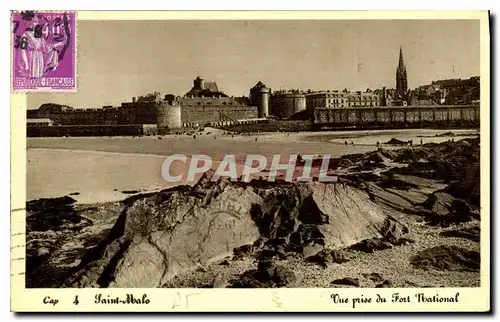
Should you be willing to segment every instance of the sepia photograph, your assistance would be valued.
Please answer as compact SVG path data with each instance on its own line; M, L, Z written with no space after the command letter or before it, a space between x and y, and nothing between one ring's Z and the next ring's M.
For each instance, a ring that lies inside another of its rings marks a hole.
M52 14L29 11L11 15L17 20L18 48L14 48L12 62L12 90L30 90L26 94L25 288L173 288L479 288L488 282L481 273L481 222L487 214L481 208L481 142L485 133L481 132L484 105L482 91L480 19L225 19L79 20L79 13ZM418 302L458 302L458 295L443 296L433 292L419 295ZM100 294L95 303L115 300Z

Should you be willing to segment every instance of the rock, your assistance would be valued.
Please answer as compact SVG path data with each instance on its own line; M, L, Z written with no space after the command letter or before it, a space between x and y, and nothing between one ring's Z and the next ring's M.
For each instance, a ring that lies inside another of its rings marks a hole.
M297 280L297 277L295 273L291 270L283 266L277 266L274 274L273 279L277 286L280 287L287 286L291 286L295 284Z
M261 237L259 238L252 244L252 248L255 249L261 249L265 244L267 240L266 238Z
M214 182L205 180L192 187L179 187L170 189L131 201L117 221L101 250L93 250L86 258L97 258L98 265L94 265L95 260L89 259L82 268L82 274L89 277L84 284L119 287L157 287L183 270L205 264L213 258L232 251L236 248L254 242L259 236L258 228L250 217L250 209L252 205L263 201L252 189L235 186L225 185L221 180ZM102 251L106 252L119 239L118 249L113 256L102 256ZM208 204L205 197L208 193L212 196ZM105 267L108 272L100 271L97 267Z
M384 239L392 243L396 242L399 239L406 234L409 233L409 229L404 225L394 218L389 215L384 221L380 229L381 234Z
M384 279L381 274L376 273L373 273L369 274L363 274L364 277L369 279L376 283L380 283L384 281Z
M469 239L476 242L480 242L480 227L478 226L472 226L474 227L469 227L458 229L446 231L441 232L440 234L441 236L450 237L459 237Z
M393 247L393 244L380 238L372 238L370 239L366 239L356 244L352 245L349 249L355 250L367 253L371 253L375 251L378 251L388 249Z
M333 283L330 284L337 285L347 285L352 286L359 287L359 279L357 278L343 278L341 279L337 279L331 282Z
M256 275L255 275L258 280L262 282L266 282L267 281L272 280L275 272L276 266L273 261L269 260L263 260L258 263L258 267Z
M332 263L336 263L340 264L349 261L342 252L337 250L323 249L315 255L307 258L309 262L315 263L325 268L330 264Z
M27 212L26 223L28 231L56 231L64 229L77 230L92 224L91 220L77 214L74 208L73 204L76 200L70 197L66 196L65 197L53 198L44 198L32 201L26 202Z
M404 286L407 287L412 287L416 288L423 287L418 284L411 281L405 280L404 282Z
M68 196L52 198L41 198L36 200L28 201L26 202L26 206L28 213L33 212L44 212L60 207L58 206L63 206L70 205L76 202L76 200Z
M46 247L42 247L38 249L38 254L36 254L40 257L46 256L50 253L50 249Z
M408 142L400 140L395 138L391 138L390 140L382 144L393 145L407 145L408 143Z
M421 205L439 215L445 215L449 214L451 206L455 199L454 197L447 193L443 192L435 192L429 196L427 200Z
M234 248L233 250L233 254L240 257L243 256L248 255L252 252L253 248L251 244L247 244Z
M426 270L430 269L445 270L468 271L479 271L480 267L480 254L476 251L471 251L460 247L454 246L441 245L425 249L416 254L410 259L410 263L417 268Z
M415 243L414 239L406 238L403 237L398 239L394 242L394 246L400 246L409 245Z
M308 258L315 255L319 252L324 249L323 245L315 244L310 244L312 245L303 246L302 253L302 255L305 257L303 258Z
M369 193L339 181L334 183L327 184L323 183L309 183L313 194L313 199L322 213L328 215L329 219L328 223L316 226L324 241L324 246L331 249L347 247L368 238L381 237L380 229L383 225L387 217L383 210L374 202L370 198ZM318 238L321 236L317 234Z
M388 280L384 280L384 281L380 283L375 286L377 288L388 288L392 286L392 283Z
M215 288L225 288L229 286L229 284L227 280L221 275L223 274L217 274L214 278L212 283L212 287Z
M457 181L451 183L445 190L448 193L452 195L457 198L463 199L472 205L479 207L480 205L480 164L479 160L472 162L468 159L466 163L463 168L462 175L458 177Z
M222 261L218 264L220 265L229 266L230 264L230 262L226 259Z
M341 264L345 262L348 262L349 260L343 250L330 250L330 253L332 257L332 263L336 263Z
M287 254L285 250L285 245L276 245L274 246L267 246L265 247L258 253L257 258L260 260L270 260L276 257L282 259L286 258Z
M309 224L307 225L300 225L299 229L290 235L290 242L296 245L306 245L311 244L324 245L324 236L321 232L320 228L316 225Z
M435 192L421 205L430 211L428 212L417 209L417 213L425 216L430 224L433 225L448 226L452 224L457 224L469 221L475 219L480 219L479 212L474 209L463 199L456 198L449 194L444 192Z
M242 275L231 281L228 287L235 288L264 288L271 287L269 283L259 281L255 276L257 271L255 270L249 270L242 274Z

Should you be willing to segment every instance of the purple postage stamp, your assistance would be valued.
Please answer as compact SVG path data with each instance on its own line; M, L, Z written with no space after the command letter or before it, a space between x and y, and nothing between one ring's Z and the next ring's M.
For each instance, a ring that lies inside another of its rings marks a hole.
M12 65L12 91L42 92L65 91L76 91L76 12L26 11L20 12L12 12Z

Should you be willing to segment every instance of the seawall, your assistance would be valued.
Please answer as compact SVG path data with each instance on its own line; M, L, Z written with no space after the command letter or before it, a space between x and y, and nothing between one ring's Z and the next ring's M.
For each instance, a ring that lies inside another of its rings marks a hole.
M330 109L322 108L314 110L313 121L314 126L319 126L330 125L343 127L352 126L367 128L372 127L385 127L389 128L400 127L454 126L459 125L479 125L480 117L480 109L479 105L457 105L441 106L423 106L401 107L379 107L357 108Z

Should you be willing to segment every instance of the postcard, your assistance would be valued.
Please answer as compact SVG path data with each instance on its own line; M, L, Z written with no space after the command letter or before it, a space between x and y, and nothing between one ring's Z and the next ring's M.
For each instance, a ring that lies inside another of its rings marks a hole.
M486 312L490 310L490 67L489 11L285 11L225 12L167 11L24 11L11 11L11 311L19 312Z

